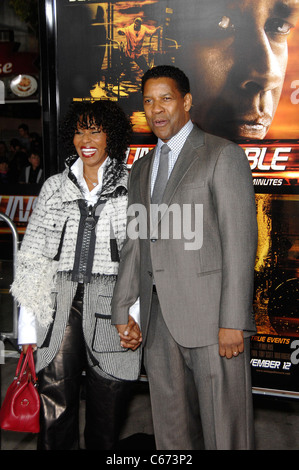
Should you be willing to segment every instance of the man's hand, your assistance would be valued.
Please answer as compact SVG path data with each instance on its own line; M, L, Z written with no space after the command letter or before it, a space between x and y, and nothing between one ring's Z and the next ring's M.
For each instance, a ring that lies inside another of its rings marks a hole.
M139 326L131 316L129 314L129 319L127 324L125 325L115 325L118 331L120 337L121 345L122 347L132 349L133 351L137 349L142 341L142 335Z
M225 357L229 359L237 356L244 351L244 346L243 331L239 330L220 328L219 331L219 352L220 356Z

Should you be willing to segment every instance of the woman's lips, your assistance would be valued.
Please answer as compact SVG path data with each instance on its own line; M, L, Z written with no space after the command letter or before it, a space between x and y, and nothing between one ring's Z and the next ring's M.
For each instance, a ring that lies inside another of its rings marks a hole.
M81 148L81 152L83 156L83 157L88 158L92 157L96 152L98 150L95 148L89 148L83 147Z

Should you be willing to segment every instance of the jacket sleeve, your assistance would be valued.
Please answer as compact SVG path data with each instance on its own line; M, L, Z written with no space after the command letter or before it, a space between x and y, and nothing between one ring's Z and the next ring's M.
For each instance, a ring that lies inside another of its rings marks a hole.
M19 314L18 325L18 344L36 344L37 340L35 320L35 316L31 312L27 311L24 307L21 306Z
M11 287L11 292L17 302L29 312L39 318L40 323L46 325L52 317L52 313L51 288L54 284L54 280L57 268L57 263L43 254L45 249L46 241L45 219L47 214L46 207L46 203L48 192L48 181L43 186L35 204L34 210L31 216L19 251L16 258L16 271L14 280Z
M127 232L126 239L120 254L120 262L119 266L118 277L114 291L111 306L112 317L111 318L112 324L127 324L130 307L136 302L139 296L140 261L140 250L139 239L133 239L128 236L128 229ZM129 178L128 187L128 208L132 203L132 193L131 188L134 171L132 167ZM127 229L134 216L129 215L127 217Z
M253 313L253 299L254 269L257 245L257 224L255 199L251 172L247 157L242 149L237 144L229 144L223 149L218 158L215 168L213 180L213 197L218 219L222 253L222 282L219 327L246 330L254 332L255 328Z

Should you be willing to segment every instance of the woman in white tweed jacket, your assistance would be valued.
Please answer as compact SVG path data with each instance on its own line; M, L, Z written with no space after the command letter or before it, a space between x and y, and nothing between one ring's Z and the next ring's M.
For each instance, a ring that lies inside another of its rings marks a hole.
M82 371L86 370L86 410L85 443L87 449L110 449L115 448L131 381L138 379L140 364L140 331L133 314L131 318L132 332L136 339L136 351L121 348L117 331L111 324L110 304L118 271L119 253L125 237L127 198L127 172L124 160L131 133L131 125L125 114L115 102L99 101L93 103L73 102L63 124L61 135L70 156L66 160L66 169L60 174L50 177L42 188L26 231L17 259L16 275L12 287L12 293L20 304L19 341L26 350L26 344L37 344L36 368L38 373L41 402L41 429L38 440L38 449L53 450L78 448L78 416Z

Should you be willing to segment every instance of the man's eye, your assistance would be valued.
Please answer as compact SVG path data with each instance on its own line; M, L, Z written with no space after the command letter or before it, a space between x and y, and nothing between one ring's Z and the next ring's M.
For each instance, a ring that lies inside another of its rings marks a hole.
M287 35L289 34L291 29L292 29L292 25L283 19L275 18L267 21L265 28L265 32L275 34Z
M225 31L235 30L235 27L230 17L224 15L220 20L218 23L219 28L220 28Z

